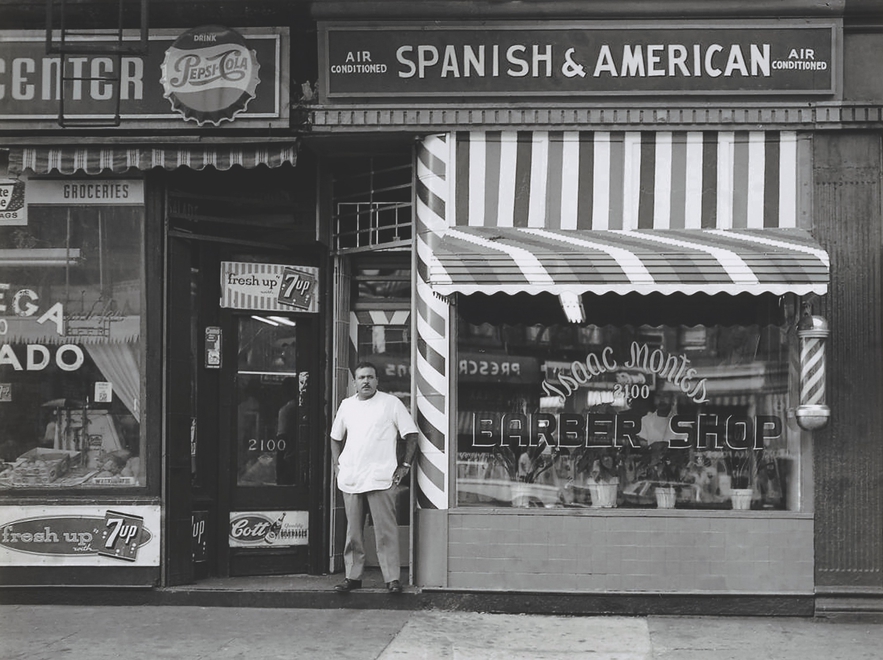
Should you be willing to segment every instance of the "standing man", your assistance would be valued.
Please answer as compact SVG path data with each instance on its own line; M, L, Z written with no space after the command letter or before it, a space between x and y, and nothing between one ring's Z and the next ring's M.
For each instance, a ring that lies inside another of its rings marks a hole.
M338 593L345 593L361 587L365 560L364 527L369 508L375 528L377 553L388 593L401 593L399 539L395 505L395 488L408 475L417 444L417 428L406 408L396 396L377 391L378 382L375 365L362 361L355 368L356 394L341 403L331 429L331 449L333 469L343 496L347 518L347 530L344 554L346 579L334 588ZM398 464L396 448L399 435L407 442L402 463Z

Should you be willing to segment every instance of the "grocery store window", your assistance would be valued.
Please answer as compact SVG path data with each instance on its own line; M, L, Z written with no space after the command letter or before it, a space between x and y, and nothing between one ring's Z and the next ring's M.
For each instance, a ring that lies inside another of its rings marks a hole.
M798 510L800 506L800 431L787 414L795 387L791 365L796 362L795 298L769 295L583 295L586 323L567 323L555 295L474 295L458 297L457 372L457 500L458 506L570 508L599 507Z
M141 425L143 249L144 206L118 206L106 203L107 190L86 182L80 190L100 199L89 206L30 206L25 224L0 225L0 356L0 489L37 488L62 489L126 488L146 485Z

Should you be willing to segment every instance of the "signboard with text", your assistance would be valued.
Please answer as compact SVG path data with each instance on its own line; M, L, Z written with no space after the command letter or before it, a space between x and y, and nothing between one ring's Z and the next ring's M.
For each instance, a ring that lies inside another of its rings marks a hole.
M65 76L74 79L66 84L64 103L66 118L89 119L113 114L116 103L111 85L99 78L120 76L120 111L123 122L148 120L151 126L179 127L188 121L215 126L237 125L288 126L288 104L289 36L285 28L243 28L213 35L204 34L209 28L191 30L152 30L149 37L149 54L145 56L124 56L119 59L99 53L69 56L65 60ZM0 121L56 121L59 111L61 57L46 54L45 31L0 31ZM89 36L89 47L95 49L105 38L109 46L115 44L116 32ZM123 33L124 41L138 41L139 35L135 31Z
M117 566L125 564L141 566L158 566L160 559L160 509L159 505L102 507L94 506L63 506L7 507L0 509L0 566Z
M28 226L28 209L32 206L72 206L87 205L91 207L98 206L140 206L144 204L144 182L140 179L77 179L68 177L63 179L30 179L24 174L15 179L0 178L0 226Z
M239 511L230 513L229 547L264 548L292 547L309 544L309 511Z
M144 204L144 182L140 179L76 179L68 177L64 179L29 179L27 183L27 200L29 205L56 205L71 206L76 205L101 206L140 206Z
M658 95L792 95L825 96L835 94L839 79L838 26L832 22L816 21L799 22L760 21L751 23L557 24L544 23L541 28L515 23L466 26L457 24L389 25L322 24L320 31L321 87L328 99L492 97L577 97Z
M308 266L243 262L221 262L221 306L226 308L256 310L271 312L318 312L318 268Z

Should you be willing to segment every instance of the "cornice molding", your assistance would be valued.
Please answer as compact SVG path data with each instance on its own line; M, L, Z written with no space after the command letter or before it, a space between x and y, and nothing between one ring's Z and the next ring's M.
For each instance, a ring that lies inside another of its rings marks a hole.
M431 131L525 129L574 130L675 129L681 130L698 129L740 130L759 129L833 129L862 128L883 129L883 104L812 104L814 105L717 107L697 106L668 107L517 107L498 105L434 105L399 107L335 105L310 107L308 111L311 132L413 131L418 132Z
M847 13L850 5L860 4L853 0L743 0L735 4L730 0L677 0L666 2L646 0L549 0L405 0L312 0L311 15L318 20L397 20L420 19L446 20L567 19L613 19L662 18L681 19L712 18L745 18L838 17ZM873 5L879 0L870 0Z

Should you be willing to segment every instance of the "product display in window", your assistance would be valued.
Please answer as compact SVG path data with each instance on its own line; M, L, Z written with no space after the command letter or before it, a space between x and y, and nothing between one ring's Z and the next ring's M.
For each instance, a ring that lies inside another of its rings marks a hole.
M680 325L665 319L665 325L526 324L460 323L458 340L457 501L460 506L584 508L796 509L799 505L800 431L788 414L794 386L789 366L796 360L793 324L772 313L768 323Z
M0 227L0 243L9 247L0 251L0 489L43 488L135 487L145 485L141 431L141 369L142 209L136 208L47 207L30 209L27 226Z

